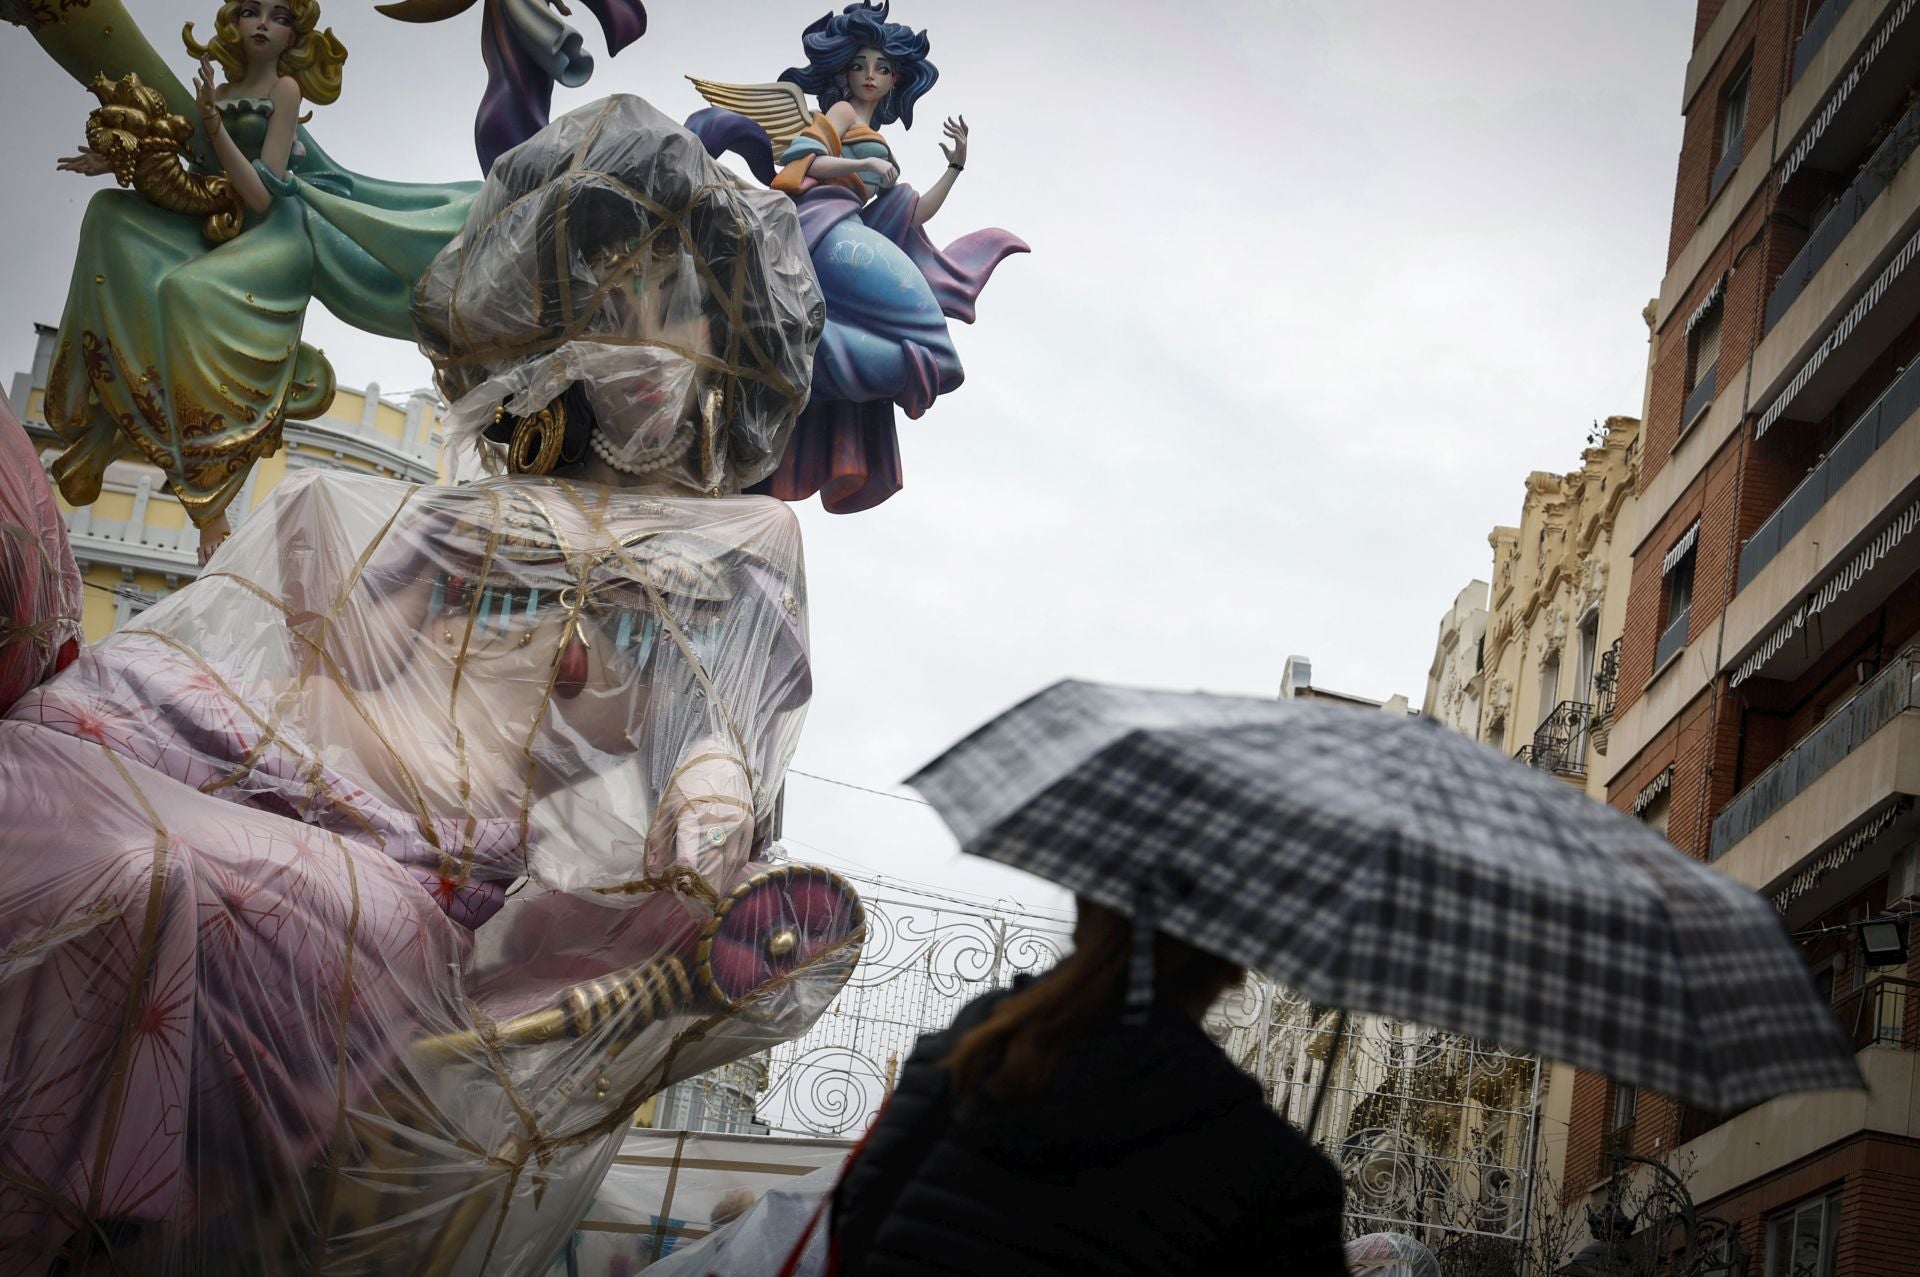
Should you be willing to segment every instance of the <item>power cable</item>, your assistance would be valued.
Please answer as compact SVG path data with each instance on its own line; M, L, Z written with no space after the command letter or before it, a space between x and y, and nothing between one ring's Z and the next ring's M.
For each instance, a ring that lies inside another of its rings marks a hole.
M789 767L788 774L801 776L821 782L897 801L929 807L933 805L918 798L872 788L801 770L797 768Z

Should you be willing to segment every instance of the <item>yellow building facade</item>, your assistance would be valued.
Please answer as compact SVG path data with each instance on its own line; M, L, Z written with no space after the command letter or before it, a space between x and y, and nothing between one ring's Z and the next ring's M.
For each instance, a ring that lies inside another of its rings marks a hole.
M86 640L95 642L196 577L198 535L158 469L130 455L109 465L98 501L79 509L62 502L73 552L86 584L84 622ZM415 391L399 399L384 397L376 384L357 390L342 385L323 418L285 423L282 449L258 463L229 509L229 519L237 529L286 475L305 469L344 469L431 484L446 476L441 402L432 390ZM7 398L46 462L61 449L45 420L43 403L47 374L54 352L57 330L38 324L32 369L15 375Z

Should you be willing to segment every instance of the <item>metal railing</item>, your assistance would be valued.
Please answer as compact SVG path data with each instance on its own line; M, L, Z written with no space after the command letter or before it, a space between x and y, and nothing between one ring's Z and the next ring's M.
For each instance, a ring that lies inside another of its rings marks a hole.
M1690 605L1676 612L1659 638L1656 649L1655 672L1665 667L1669 660L1685 646L1688 640L1690 623Z
M1889 184L1920 143L1920 103L1894 123L1888 135L1863 164L1857 176L1810 233L1806 243L1777 279L1766 304L1763 332L1770 332Z
M1589 703L1567 700L1559 703L1536 730L1530 750L1529 766L1570 777L1584 776L1586 772L1586 751L1594 709Z
M1840 17L1849 6L1851 0L1826 0L1807 20L1795 50L1789 85L1796 84L1830 35Z
M1594 699L1594 716L1596 723L1610 720L1616 704L1619 678L1619 663L1624 639L1616 638L1606 652L1602 653L1593 679Z
M1711 830L1710 859L1718 859L1904 712L1920 709L1920 647L1906 650L1742 790L1715 817Z
M1915 360L1898 376L1741 548L1736 591L1744 590L1817 513L1920 408L1920 360Z
M1847 1031L1855 1050L1862 1050L1870 1046L1890 1046L1911 1051L1920 1049L1920 997L1915 996L1920 984L1901 977L1877 976L1847 995L1835 1007L1842 1026Z
M1346 1184L1346 1226L1349 1234L1386 1230L1411 1234L1436 1247L1447 1237L1527 1238L1544 1071L1535 1059L1487 1042L1372 1015L1344 1015L1255 974L1219 1001L1205 1019L1204 1030L1262 1089L1273 1109L1297 1124L1313 1111L1314 1096L1324 1096L1315 1141L1340 1169ZM1048 969L1071 947L1070 922L1053 915L963 904L945 895L856 878L865 890L869 932L861 964L809 1032L768 1052L764 1090L754 1099L758 1120L776 1133L835 1138L858 1135L876 1115L921 1034L948 1028L960 1006L1019 975Z
M1684 403L1681 424L1682 433L1689 429L1714 398L1717 376L1717 362L1701 375L1693 388L1688 394Z

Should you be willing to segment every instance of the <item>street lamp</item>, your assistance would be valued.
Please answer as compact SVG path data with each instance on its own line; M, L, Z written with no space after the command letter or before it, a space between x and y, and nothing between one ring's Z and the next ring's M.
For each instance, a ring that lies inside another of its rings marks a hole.
M1684 1250L1672 1271L1675 1277L1746 1277L1749 1255L1735 1228L1721 1217L1699 1217L1683 1181L1662 1163L1654 1159L1616 1150L1608 1154L1613 1165L1604 1206L1587 1214L1592 1240L1554 1273L1556 1277L1627 1277L1637 1256L1631 1239L1645 1221L1627 1215L1621 1204L1623 1165L1630 1162L1650 1167L1660 1181L1647 1204L1663 1199L1672 1205L1683 1230Z

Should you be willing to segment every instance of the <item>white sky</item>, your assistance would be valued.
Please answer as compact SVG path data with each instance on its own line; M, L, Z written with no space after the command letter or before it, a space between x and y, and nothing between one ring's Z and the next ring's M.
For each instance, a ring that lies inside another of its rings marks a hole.
M805 506L816 695L796 767L883 790L1003 706L1063 676L1272 696L1288 653L1309 655L1319 684L1379 698L1401 691L1418 705L1439 619L1465 581L1490 572L1489 528L1516 520L1527 472L1573 468L1592 419L1640 412L1646 348L1641 312L1663 271L1693 6L1658 0L1582 5L1537 0L1113 3L897 0L895 18L929 29L941 76L909 134L889 129L908 181L924 189L940 173L939 119L964 112L974 133L967 173L929 230L939 243L991 223L1016 231L1035 249L1002 265L971 328L955 326L969 382L917 422L901 422L907 489L877 511L840 519ZM379 177L443 181L477 176L470 129L484 74L478 54L479 7L438 26L404 26L374 12L372 0L331 0L324 18L350 49L344 95L309 125L337 162ZM91 98L15 28L0 30L0 386L30 362L33 322L58 323L84 200L106 181L54 173L54 161L78 147ZM556 92L556 114L614 91L638 93L678 118L702 105L682 76L763 82L799 59L799 34L825 0L650 0L650 33L577 90ZM788 785L787 839L795 856L1037 906L1063 902L1050 886L961 856L928 810L795 777ZM430 383L426 361L407 346L347 329L316 304L306 327L347 385L377 380L388 394ZM148 39L170 51L185 20L209 28L214 0L134 0ZM598 50L598 28L578 4L574 19Z

